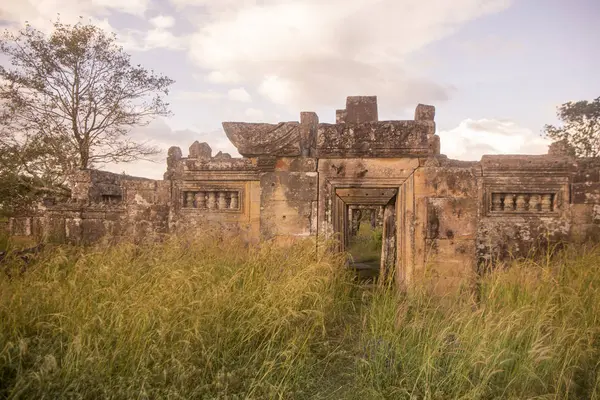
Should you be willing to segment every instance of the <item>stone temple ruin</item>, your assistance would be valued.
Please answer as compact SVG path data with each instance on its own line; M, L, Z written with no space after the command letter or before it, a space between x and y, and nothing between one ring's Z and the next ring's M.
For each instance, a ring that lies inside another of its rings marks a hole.
M213 155L209 144L194 142L185 158L179 147L170 147L163 181L138 178L95 170L80 171L74 183L70 202L54 203L50 200L34 215L12 219L10 226L12 235L33 235L42 239L89 243L104 238L139 238L181 231L200 232L209 227L240 235L249 242L315 237L326 238L339 237L342 251L355 230L354 214L365 209L375 210L383 228L381 270L395 271L396 282L411 283L427 273L449 286L476 272L483 262L524 254L550 243L595 240L600 236L600 162L592 159L575 159L561 154L560 146L551 147L548 155L489 155L476 162L456 161L441 155L432 106L417 105L414 120L379 121L376 97L348 97L346 109L336 111L336 124L320 123L315 112L301 112L299 122L283 122L278 124L223 122L224 131L244 158L234 158L224 153Z

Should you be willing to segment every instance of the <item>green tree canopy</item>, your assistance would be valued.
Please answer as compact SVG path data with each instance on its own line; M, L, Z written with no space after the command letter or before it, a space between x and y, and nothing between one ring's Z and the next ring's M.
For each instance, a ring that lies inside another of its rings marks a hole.
M561 126L546 125L544 129L546 136L555 141L564 143L577 157L596 157L600 156L600 96L592 101L586 101L568 102L558 107L557 112L558 119L562 122Z

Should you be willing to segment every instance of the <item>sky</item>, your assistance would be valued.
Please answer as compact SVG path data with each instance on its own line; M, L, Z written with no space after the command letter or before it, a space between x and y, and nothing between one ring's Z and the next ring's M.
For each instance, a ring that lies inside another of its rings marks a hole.
M207 141L214 150L238 155L221 128L222 121L273 122L299 120L300 111L316 111L321 122L335 122L335 109L344 108L346 95L378 95L380 120L413 119L416 104L434 104L442 154L462 160L479 160L483 154L546 154L548 141L541 136L545 124L556 124L556 107L568 101L591 100L600 96L600 24L600 1L594 0L7 0L0 2L0 26L10 29L22 28L26 20L39 29L49 29L58 12L63 23L74 23L81 17L115 33L133 61L176 80L168 97L174 116L154 120L150 125L130 132L134 138L149 141L164 151L153 162L141 161L130 164L106 165L104 169L160 179L166 168L166 152L169 146L180 146L185 154L193 141Z

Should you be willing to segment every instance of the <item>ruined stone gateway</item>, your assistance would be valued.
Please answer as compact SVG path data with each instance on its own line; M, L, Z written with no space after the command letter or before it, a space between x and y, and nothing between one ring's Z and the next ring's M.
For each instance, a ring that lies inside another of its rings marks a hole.
M483 262L513 255L524 255L540 246L565 241L597 240L600 235L600 162L590 159L574 159L562 155L558 146L551 147L548 155L517 155L485 156L478 162L457 161L440 154L440 140L435 133L434 106L417 105L414 121L379 121L376 97L348 97L346 109L337 111L335 124L319 123L316 113L302 111L299 122L283 122L278 124L223 122L224 131L244 158L233 158L227 154L213 154L209 144L194 142L185 158L179 147L169 148L164 180L142 179L95 170L81 171L75 180L71 201L55 204L49 199L36 215L12 219L10 228L13 235L34 235L42 239L89 243L104 238L132 237L137 238L180 231L199 232L210 227L240 235L247 241L273 240L282 241L302 237L339 238L342 251L355 230L354 215L364 209L376 210L383 227L381 271L394 271L397 283L409 284L427 273L446 285L452 285L475 273Z

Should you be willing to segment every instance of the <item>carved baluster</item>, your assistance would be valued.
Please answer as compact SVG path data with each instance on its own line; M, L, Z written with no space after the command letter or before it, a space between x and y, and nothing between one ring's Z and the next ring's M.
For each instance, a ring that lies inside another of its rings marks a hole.
M213 210L215 209L217 204L216 201L216 193L211 191L212 192L208 192L208 198L207 207L209 210Z
M508 211L508 212L516 210L515 209L515 194L506 194L504 198L504 211Z
M541 211L544 212L549 212L553 211L553 207L552 194L544 194L542 195L541 204Z
M493 193L492 196L492 211L502 211L502 198L500 193Z
M230 207L228 208L233 209L238 209L239 207L239 205L238 192L231 192Z
M200 191L202 192L197 192L195 196L196 206L196 208L203 209L207 208L206 207L206 196L205 192Z
M525 195L523 194L518 194L516 200L516 211L526 211L526 202Z
M539 208L540 202L540 195L538 194L533 194L530 196L529 205L529 210L533 212L539 212L540 206Z
M222 210L227 208L226 192L221 192L223 191L219 192L218 193L218 209Z
M194 207L194 193L192 192L185 192L186 197L186 201L185 202L184 207Z

